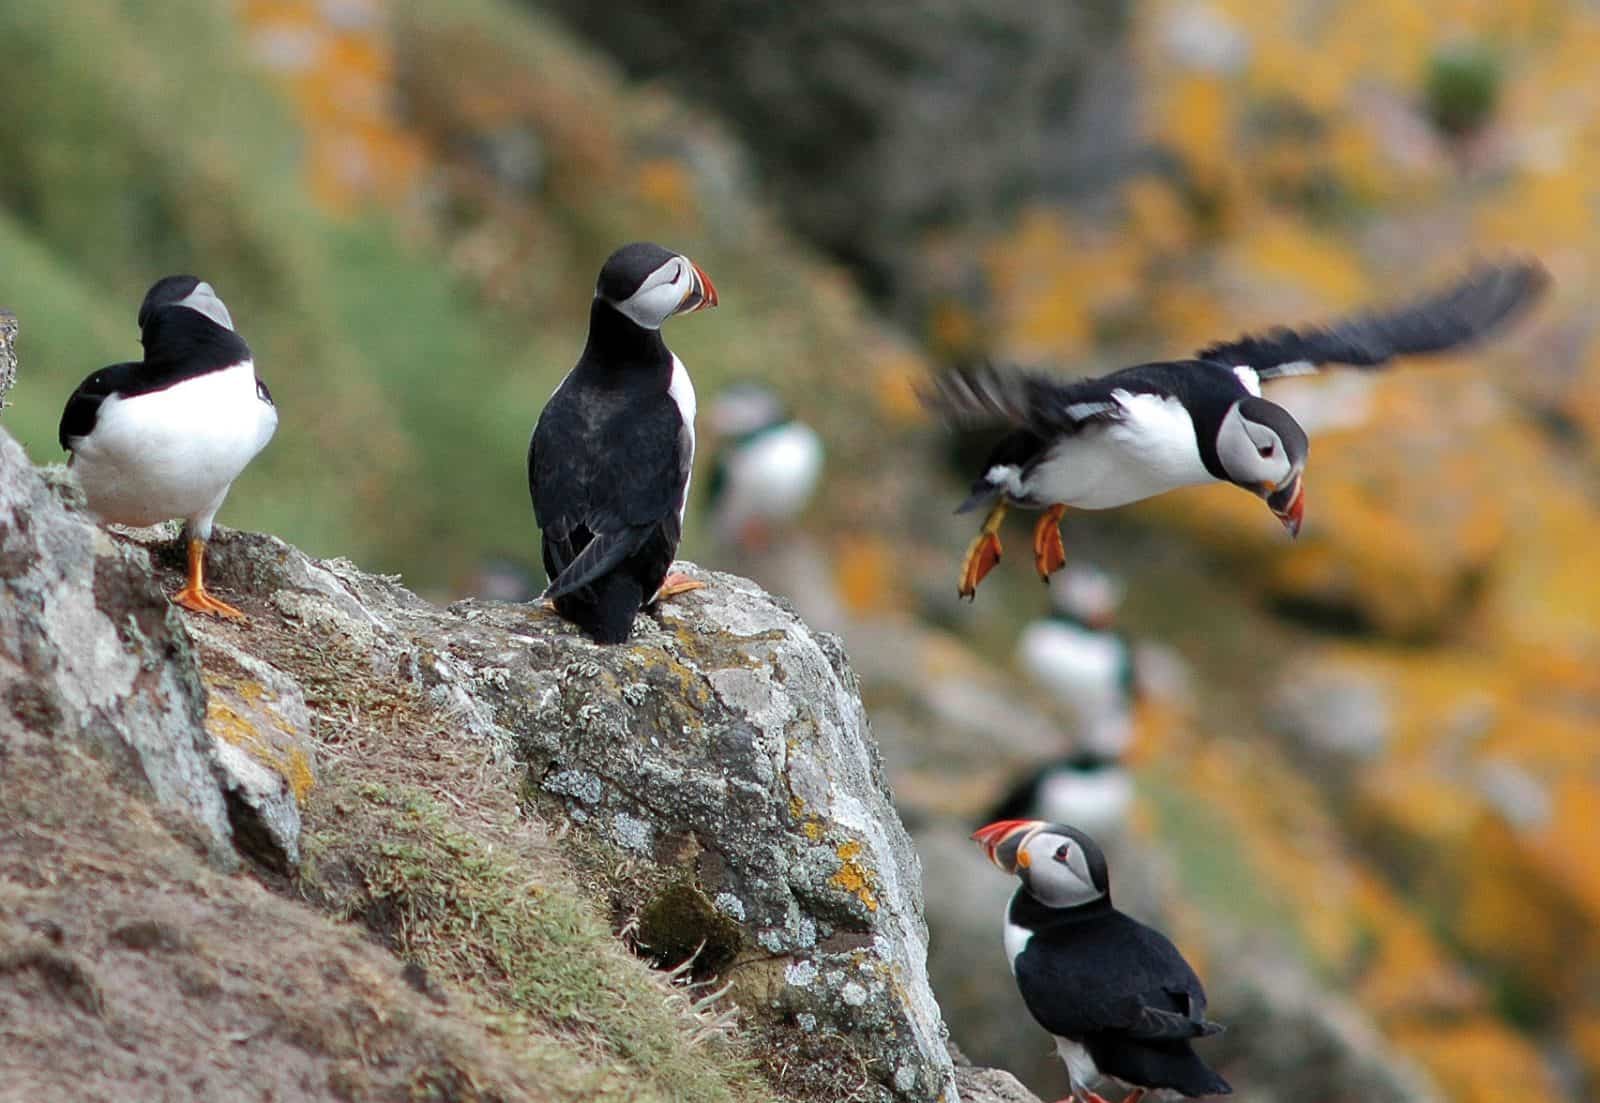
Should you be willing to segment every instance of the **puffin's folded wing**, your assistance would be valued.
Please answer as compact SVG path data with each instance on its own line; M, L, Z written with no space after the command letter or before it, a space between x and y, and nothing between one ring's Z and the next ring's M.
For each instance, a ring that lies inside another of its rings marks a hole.
M63 450L71 450L71 441L90 435L94 428L103 401L126 386L133 371L140 366L136 363L123 363L101 369L84 379L70 396L64 409L58 430L58 440Z
M1450 287L1391 310L1364 313L1320 327L1276 327L1262 334L1214 344L1198 352L1199 359L1252 368L1262 380L1313 372L1323 365L1336 364L1372 369L1381 367L1397 356L1427 354L1464 346L1488 335L1523 312L1536 301L1549 282L1545 269L1536 261L1530 259L1479 265Z
M1120 419L1126 410L1112 397L1112 388L1099 379L1063 380L1014 368L983 364L940 372L919 392L923 403L957 427L972 428L1002 426L1022 427L1045 436L1073 431L1089 424Z
M569 595L593 583L614 569L642 545L654 527L653 525L616 527L609 531L598 529L593 537L549 585L542 597L553 600ZM605 520L595 524L606 525Z

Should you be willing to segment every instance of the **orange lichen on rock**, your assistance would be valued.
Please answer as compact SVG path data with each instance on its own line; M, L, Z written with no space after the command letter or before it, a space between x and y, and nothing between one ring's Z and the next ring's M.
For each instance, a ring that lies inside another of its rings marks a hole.
M873 889L874 876L861 860L864 848L859 841L851 840L840 845L835 851L841 866L829 879L830 886L853 895L870 911L875 912L879 905Z

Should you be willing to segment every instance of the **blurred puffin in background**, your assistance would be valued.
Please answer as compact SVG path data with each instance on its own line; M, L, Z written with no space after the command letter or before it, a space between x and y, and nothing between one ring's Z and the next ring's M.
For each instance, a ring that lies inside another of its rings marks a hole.
M964 558L957 592L968 599L1001 557L999 530L1009 506L1044 511L1034 530L1035 569L1046 579L1066 561L1058 526L1066 508L1110 509L1186 486L1218 481L1232 483L1262 498L1293 537L1301 528L1304 505L1303 475L1309 448L1306 432L1284 408L1261 397L1261 383L1335 364L1377 369L1399 356L1438 352L1466 345L1497 330L1533 304L1549 282L1543 267L1530 259L1477 266L1452 286L1397 308L1356 315L1323 327L1274 328L1261 335L1213 344L1187 360L1141 364L1095 378L1069 379L998 366L952 369L937 375L921 397L955 427L1005 427L1013 430L995 446L958 513L987 506L987 517Z
M746 380L721 389L709 407L709 424L717 443L707 491L714 535L721 544L750 553L767 549L776 531L793 522L803 511L815 491L823 465L824 447L818 433L791 415L771 388Z
M68 463L84 490L90 510L106 522L142 527L182 517L187 557L186 583L170 600L186 609L229 619L244 619L245 613L206 590L203 564L214 521L234 480L273 437L279 416L267 386L257 375L250 348L236 332L229 311L210 284L190 275L173 275L157 281L148 291L138 313L143 360L112 365L89 375L68 398L59 426L58 442L72 454Z

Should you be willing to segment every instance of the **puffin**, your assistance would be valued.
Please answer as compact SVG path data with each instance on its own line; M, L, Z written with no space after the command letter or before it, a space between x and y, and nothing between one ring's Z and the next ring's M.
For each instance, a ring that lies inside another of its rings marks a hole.
M1036 819L1059 822L1070 822L1101 838L1113 837L1124 829L1134 796L1134 784L1131 774L1118 757L1081 747L1024 774L983 817L984 823L1002 820Z
M816 488L825 455L821 439L811 427L792 416L771 388L749 381L730 385L719 392L708 410L710 425L719 442L712 464L708 497L714 534L721 543L753 551L760 551L768 545L774 529L794 520L804 509Z
M1074 563L1050 579L1051 613L1028 624L1019 637L1016 653L1018 663L1031 679L1052 695L1075 720L1074 744L1087 753L1114 759L1125 753L1134 738L1133 709L1137 695L1135 653L1131 640L1114 626L1122 586L1106 573L1085 563Z
M963 428L1005 427L1009 432L996 444L958 513L988 507L986 518L964 557L957 593L968 600L1002 555L998 532L1009 506L1043 511L1034 530L1035 569L1045 580L1066 561L1058 525L1067 507L1094 510L1118 507L1189 485L1226 481L1262 498L1292 537L1299 533L1303 515L1308 436L1286 409L1261 396L1261 383L1336 365L1378 370L1400 356L1434 353L1467 345L1502 327L1534 303L1549 282L1543 267L1529 258L1478 264L1448 287L1395 308L1370 310L1324 326L1282 327L1209 345L1190 359L1139 364L1097 378L1069 379L993 364L947 369L922 389L923 402L953 425Z
M669 571L680 540L695 450L696 394L685 366L665 345L659 329L668 318L716 306L719 298L710 278L689 258L653 243L635 242L615 250L601 267L591 307L587 340L579 359L542 409L531 438L528 455L529 487L549 583L541 597L599 644L625 642L641 608L704 584Z
M995 866L1018 877L1021 883L1007 906L1003 943L1023 1001L1036 1021L1052 1034L1068 1075L1072 1099L1080 1103L1106 1103L1090 1086L1105 1077L1129 1087L1124 1103L1136 1103L1147 1091L1164 1089L1192 1097L1231 1093L1231 1086L1193 1050L1192 1040L1219 1033L1224 1028L1206 1018L1207 997L1198 976L1168 938L1116 909L1111 900L1107 864L1101 848L1078 827L1040 820L1000 820L972 834Z
M138 313L144 359L108 366L88 376L68 397L57 436L85 493L89 510L106 522L140 527L182 517L187 555L186 583L170 599L187 610L242 621L244 612L206 591L203 561L215 518L236 478L274 436L278 413L267 385L257 375L251 350L235 329L230 312L211 284L191 275L173 275L160 279L148 290Z

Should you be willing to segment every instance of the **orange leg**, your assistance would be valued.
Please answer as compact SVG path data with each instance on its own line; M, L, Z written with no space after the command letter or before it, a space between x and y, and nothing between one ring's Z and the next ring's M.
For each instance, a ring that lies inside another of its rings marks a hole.
M683 593L705 588L705 583L696 580L681 572L672 572L667 575L657 593L654 600L658 602Z
M978 585L1000 560L1002 549L998 534L1007 510L1006 502L1000 501L992 508L986 518L978 535L969 546L963 564L958 590L959 597L973 600Z
M172 602L189 610L234 620L246 620L246 616L242 611L208 593L204 585L203 573L205 542L198 538L190 538L187 545L187 580L185 586L171 596Z
M1144 1088L1134 1088L1124 1099L1121 1103L1141 1103L1148 1090Z
M1059 529L1060 523L1066 509L1064 503L1052 506L1041 515L1036 526L1034 536L1034 552L1037 570L1043 580L1048 581L1050 575L1065 565L1065 552Z

